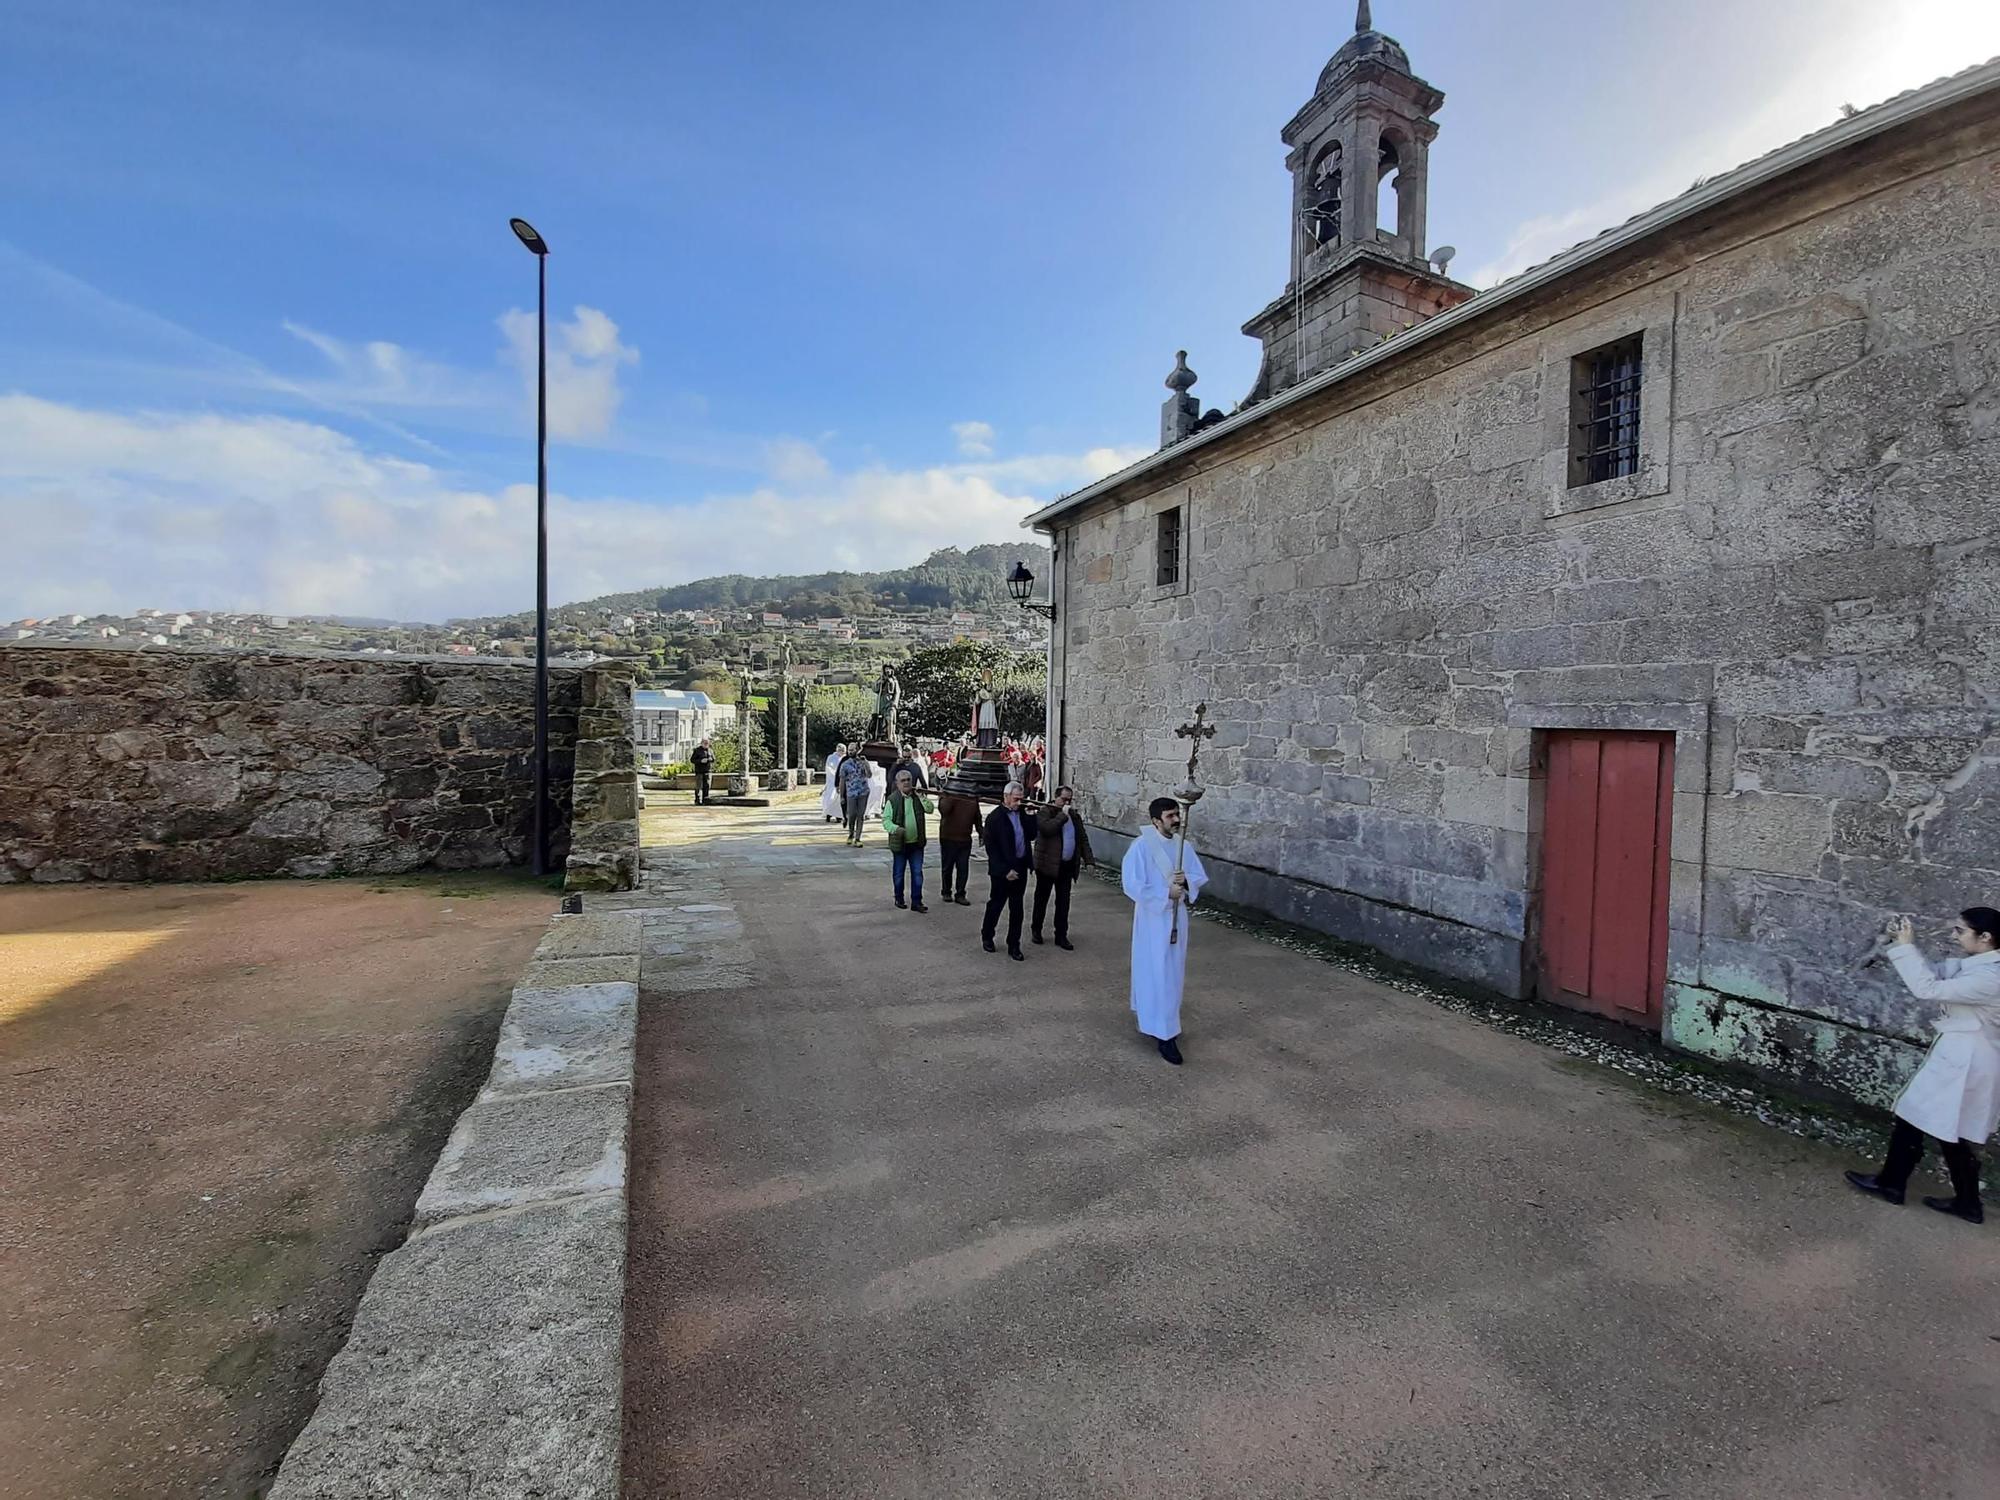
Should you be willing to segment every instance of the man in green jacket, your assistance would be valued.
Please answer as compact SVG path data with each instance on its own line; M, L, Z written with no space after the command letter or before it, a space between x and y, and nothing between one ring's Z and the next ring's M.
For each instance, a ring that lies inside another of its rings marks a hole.
M900 909L906 906L904 894L906 869L909 877L909 909L919 913L928 912L923 900L924 849L927 843L926 815L934 815L937 810L916 791L913 774L905 769L897 771L894 789L884 801L882 821L892 854L895 905Z

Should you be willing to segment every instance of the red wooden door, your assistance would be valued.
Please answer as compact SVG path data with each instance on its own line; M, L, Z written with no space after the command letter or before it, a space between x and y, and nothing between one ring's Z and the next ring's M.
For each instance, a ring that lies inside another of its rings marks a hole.
M1661 1018L1665 982L1673 756L1672 734L1613 731L1553 731L1548 734L1541 911L1541 983L1544 999L1657 1028Z

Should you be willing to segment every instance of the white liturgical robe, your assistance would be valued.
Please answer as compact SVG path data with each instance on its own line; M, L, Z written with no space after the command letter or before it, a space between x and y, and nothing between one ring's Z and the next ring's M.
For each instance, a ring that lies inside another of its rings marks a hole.
M840 761L844 758L840 752L829 753L825 763L826 780L821 799L823 816L830 819L841 820L843 816L839 789L834 777L834 773Z
M1175 858L1175 843L1150 825L1129 847L1122 864L1122 887L1134 906L1131 958L1131 1003L1140 1032L1163 1041L1178 1036L1191 922L1187 913L1181 914L1178 943L1170 943L1172 915L1169 893ZM1206 881L1205 870L1191 842L1185 846L1183 867L1189 903L1195 902Z

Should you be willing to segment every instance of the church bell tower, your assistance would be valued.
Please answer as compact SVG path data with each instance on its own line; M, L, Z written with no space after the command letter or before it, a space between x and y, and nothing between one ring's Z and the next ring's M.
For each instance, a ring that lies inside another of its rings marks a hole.
M1325 369L1349 355L1470 298L1475 290L1452 280L1426 254L1428 148L1439 130L1433 117L1445 95L1414 74L1402 45L1373 28L1369 0L1359 0L1355 32L1323 68L1313 97L1282 130L1293 180L1290 279L1283 294L1244 325L1243 332L1262 341L1265 356L1251 401L1265 399ZM1393 214L1380 212L1384 198L1393 193Z

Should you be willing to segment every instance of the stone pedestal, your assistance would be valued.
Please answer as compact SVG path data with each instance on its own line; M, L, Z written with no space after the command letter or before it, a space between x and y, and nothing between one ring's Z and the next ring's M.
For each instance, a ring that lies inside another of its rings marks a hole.
M796 785L796 773L789 769L768 771L764 776L764 786L766 791L791 791Z
M749 795L751 788L750 778L738 772L730 777L727 786L728 795L732 797L743 797Z

